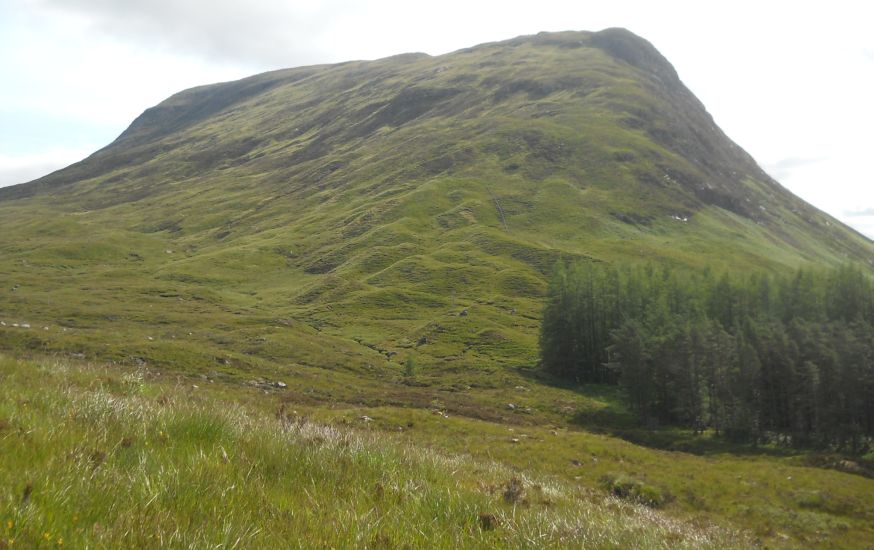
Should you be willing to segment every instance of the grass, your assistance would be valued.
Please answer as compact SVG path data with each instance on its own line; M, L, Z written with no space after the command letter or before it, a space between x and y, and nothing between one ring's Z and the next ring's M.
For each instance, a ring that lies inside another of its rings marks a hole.
M403 437L416 444L498 462L523 471L536 471L607 494L614 493L615 483L630 489L618 492L633 501L653 504L666 514L695 521L716 521L750 531L763 545L840 548L865 547L874 537L871 512L874 508L874 479L830 468L814 467L816 453L773 448L733 447L719 440L710 443L706 434L691 452L647 447L609 435L595 433L560 424L529 424L544 402L531 399L535 412L525 413L525 402L517 394L512 400L524 405L496 420L475 420L450 414L446 417L426 410L401 409L392 407L337 409L300 407L295 409L322 422L340 425L352 425L361 414L373 418L372 428L391 433L404 426ZM828 503L815 509L806 503L810 496L822 494Z
M220 547L224 548L303 547L523 548L528 547L744 547L752 542L744 533L703 523L678 520L548 476L512 470L498 463L416 447L380 432L332 427L289 414L272 415L216 397L209 389L157 381L140 371L17 361L0 357L0 545L4 547Z
M421 404L414 407L386 392L379 406L364 406L332 400L329 392L289 378L288 388L207 378L190 378L138 368L49 360L27 361L3 357L0 366L0 509L19 529L8 536L34 544L46 531L78 544L150 546L156 536L175 545L233 545L259 547L297 539L302 546L379 546L374 537L398 546L424 547L429 539L439 546L627 546L644 547L689 545L856 548L873 539L874 482L855 461L798 451L737 447L701 436L694 453L655 448L578 428L570 411L562 424L561 410L612 408L612 394L599 388L563 394L530 384L477 388L429 387L418 372L413 382L399 374L393 391ZM458 394L479 392L481 406L458 400ZM27 506L21 504L28 484L32 487Z

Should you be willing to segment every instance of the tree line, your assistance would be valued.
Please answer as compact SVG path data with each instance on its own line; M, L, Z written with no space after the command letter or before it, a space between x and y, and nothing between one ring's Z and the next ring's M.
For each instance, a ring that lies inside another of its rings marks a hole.
M559 264L550 280L540 336L541 367L554 375L575 382L620 384L631 409L643 424L662 423L715 431L734 440L752 442L776 440L793 445L827 445L859 450L874 434L874 288L868 276L857 265L828 270L801 269L790 275L755 274L746 276L684 272L651 266L636 268L587 263Z

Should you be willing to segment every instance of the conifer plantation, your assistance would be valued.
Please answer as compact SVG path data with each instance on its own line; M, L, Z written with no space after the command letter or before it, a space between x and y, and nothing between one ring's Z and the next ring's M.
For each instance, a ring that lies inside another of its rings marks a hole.
M625 391L629 406L641 423L678 425L699 430L710 429L733 440L755 443L772 442L795 446L830 446L853 452L863 451L874 432L874 401L868 398L874 391L874 287L859 267L847 266L832 270L799 270L792 276L757 274L744 277L705 273L695 274L650 266L639 268L559 263L550 281L540 340L542 367L557 377L584 383L619 383Z

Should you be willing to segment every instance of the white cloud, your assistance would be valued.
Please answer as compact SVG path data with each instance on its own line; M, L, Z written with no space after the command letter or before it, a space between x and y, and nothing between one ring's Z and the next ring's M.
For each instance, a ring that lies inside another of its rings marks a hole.
M26 182L81 159L112 141L143 111L181 89L205 83L242 77L252 71L230 66L216 66L188 56L148 50L140 44L127 42L93 31L89 19L81 14L65 14L37 9L42 3L32 0L12 0L0 4L0 74L4 83L0 88L0 186Z
M874 240L874 215L870 215L868 216L850 216L843 219L842 220L859 232L866 236L870 239Z
M874 240L874 207L852 210L845 210L842 217L844 221L873 240Z
M863 142L854 146L849 147L845 154L832 158L824 158L812 163L798 165L786 170L779 180L784 186L803 199L866 235L874 240L874 181L871 181Z
M813 163L821 162L824 159L818 158L805 158L792 157L781 159L776 162L761 166L771 177L777 180L783 180L789 177L799 169L803 169Z
M39 153L18 155L8 155L0 154L0 187L28 182L78 161L88 156L94 150L89 148L84 150L70 149L58 149Z
M226 66L217 66L189 56L155 50L147 44L124 40L108 34L93 32L91 20L80 14L61 14L55 10L34 12L25 10L11 15L13 19L0 28L0 66L7 82L0 89L0 105L15 109L94 123L120 125L121 121L129 122L143 110L185 87L221 80L246 76L249 70ZM24 6L31 6L39 2L24 2Z
M193 0L182 2L175 0L153 0L146 2L119 2L115 0L34 0L33 5L57 15L66 15L78 18L94 32L130 43L148 44L151 49L194 55L220 63L231 63L264 68L285 67L317 62L332 55L331 39L324 39L324 34L346 17L363 19L362 4L343 0L328 0L304 2L278 2L271 0Z
M845 215L849 217L874 217L874 208L867 208L860 210L849 210L845 211Z

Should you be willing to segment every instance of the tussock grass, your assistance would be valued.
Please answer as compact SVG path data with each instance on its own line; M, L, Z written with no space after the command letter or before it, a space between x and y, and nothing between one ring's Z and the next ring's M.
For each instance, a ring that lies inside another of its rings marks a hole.
M508 469L504 466L409 445L383 434L324 425L288 415L270 415L216 398L203 389L146 380L142 372L121 373L101 368L0 358L0 547L127 547L252 548L284 547L349 548L569 547L652 548L747 546L753 542L740 532L673 519L646 508L593 493L572 484Z

